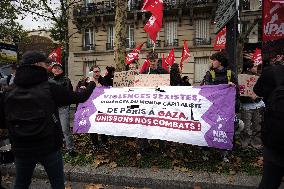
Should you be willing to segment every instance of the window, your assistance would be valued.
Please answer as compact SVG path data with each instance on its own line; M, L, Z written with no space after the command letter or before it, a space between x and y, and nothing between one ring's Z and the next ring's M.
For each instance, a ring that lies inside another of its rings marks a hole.
M209 58L207 57L197 57L199 58L195 58L194 75L194 79L195 83L201 83L201 82L203 79L205 75L208 70L208 64Z
M179 46L176 44L177 38L177 22L175 21L170 21L172 22L167 22L165 25L165 37L166 39L165 46Z
M209 45L211 44L210 33L210 20L208 19L197 19L195 23L196 25L195 35L195 39L194 42L196 46L201 45Z
M109 50L113 50L114 46L114 27L113 25L109 25L107 28L107 38L106 49Z
M243 10L250 10L250 0L243 0L243 5L242 6Z
M85 50L94 50L94 36L93 29L89 28L90 29L85 29L84 38L84 46Z
M85 6L89 6L91 4L95 2L92 0L85 0Z
M126 48L135 48L134 32L134 25L129 25L128 28L128 32L126 40Z

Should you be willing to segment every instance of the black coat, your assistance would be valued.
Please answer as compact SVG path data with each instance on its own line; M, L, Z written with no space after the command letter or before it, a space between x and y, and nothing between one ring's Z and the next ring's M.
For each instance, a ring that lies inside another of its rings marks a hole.
M35 143L31 144L27 142L26 144L21 143L20 145L18 140L14 137L12 144L12 149L16 155L16 156L27 157L38 155L45 155L52 152L59 150L62 146L63 142L63 135L61 127L56 129L54 135L54 139L50 138L45 139L35 144ZM51 97L55 104L54 114L58 115L58 107L67 105L74 104L86 101L90 96L92 92L95 87L95 83L91 81L89 85L85 92L80 93L76 93L70 90L65 87L58 85L54 83L50 83L50 87ZM37 66L27 66L18 68L16 74L14 82L16 86L25 88L32 87L41 83L48 81L48 77L47 72L44 68ZM0 106L0 114L1 112L0 118L8 115L4 115L4 109L5 103ZM13 146L24 146L26 148L17 150L18 149L13 149ZM5 125L1 123L1 128L5 128ZM54 140L55 138L59 140Z

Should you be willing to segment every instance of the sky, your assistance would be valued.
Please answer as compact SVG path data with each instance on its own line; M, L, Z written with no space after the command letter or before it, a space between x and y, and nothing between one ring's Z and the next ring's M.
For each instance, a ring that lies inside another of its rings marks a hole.
M34 21L33 22L32 17L31 15L27 15L24 20L18 20L18 22L22 25L24 29L29 31L35 29L35 30L40 28L40 29L45 28L49 28L51 24L50 22L47 22L42 19L38 21Z

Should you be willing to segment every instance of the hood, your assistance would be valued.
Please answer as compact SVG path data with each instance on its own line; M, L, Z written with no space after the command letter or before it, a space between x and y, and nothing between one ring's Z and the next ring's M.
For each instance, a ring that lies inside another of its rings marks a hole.
M48 80L48 76L47 71L46 69L41 67L32 65L33 66L22 66L17 69L14 81L15 84L22 87L29 87L43 82Z

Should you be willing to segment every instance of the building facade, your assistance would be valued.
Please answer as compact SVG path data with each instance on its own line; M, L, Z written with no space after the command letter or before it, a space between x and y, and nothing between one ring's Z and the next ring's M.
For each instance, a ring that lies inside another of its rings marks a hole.
M164 11L163 26L158 35L155 50L161 59L163 53L166 57L173 47L175 51L176 62L179 63L182 51L184 40L188 41L191 57L184 64L183 75L188 75L193 83L199 83L208 69L210 55L215 52L213 46L215 38L213 21L217 4L215 0L164 0ZM77 83L81 77L88 76L89 70L92 65L99 65L103 71L109 65L115 66L114 57L114 31L115 5L113 0L102 1L98 0L85 0L85 2L74 7L69 20L69 33L74 35L70 39L69 72L69 76L73 83ZM145 42L140 55L139 65L142 65L146 57L147 52L152 51L153 45L143 28L151 14L140 11L144 0L128 0L127 25L127 50L130 51L138 44ZM79 29L81 33L75 33Z
M209 56L215 52L213 46L215 41L214 22L217 0L164 0L164 11L163 26L157 37L157 41L155 45L155 50L159 55L160 59L164 53L165 58L173 47L175 51L176 62L179 63L182 51L184 40L187 40L191 56L184 64L183 75L188 75L192 84L199 84L209 67L210 61ZM102 71L107 66L115 66L114 57L114 35L115 5L114 0L86 0L81 3L76 5L70 13L69 28L69 32L71 36L70 41L69 68L69 76L73 84L78 82L80 78L88 76L91 65L99 65ZM138 44L145 42L140 55L139 65L142 66L148 52L152 50L153 45L146 32L142 29L150 16L150 13L140 12L144 0L128 0L127 25L127 50L130 51ZM253 2L258 0L247 1L252 4L249 8L256 6ZM248 37L251 40L255 40L255 33ZM249 15L254 14L255 10L249 12Z

